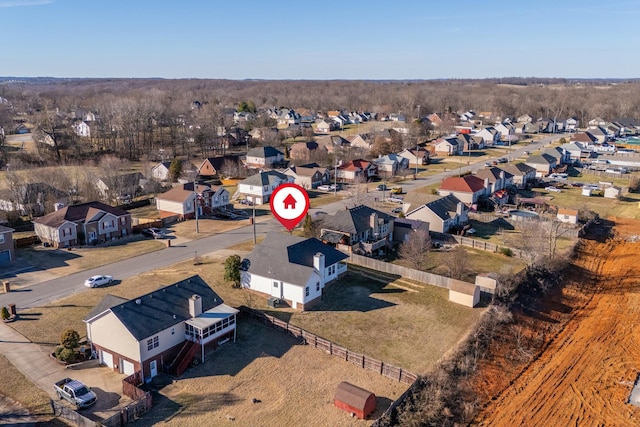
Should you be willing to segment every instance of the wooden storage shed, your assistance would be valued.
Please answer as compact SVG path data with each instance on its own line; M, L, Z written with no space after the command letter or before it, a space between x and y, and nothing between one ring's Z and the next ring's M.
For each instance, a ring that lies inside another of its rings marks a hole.
M334 395L334 405L339 408L356 416L361 419L366 419L368 415L375 411L376 407L376 398L374 394L364 389L347 382L341 382L338 386Z
M456 303L470 307L474 307L480 302L480 287L474 284L469 283L453 279L449 279L449 300Z

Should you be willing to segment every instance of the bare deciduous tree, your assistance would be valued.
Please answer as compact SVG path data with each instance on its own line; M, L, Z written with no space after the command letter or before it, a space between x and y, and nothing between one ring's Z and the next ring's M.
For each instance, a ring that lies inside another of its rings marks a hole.
M415 232L411 233L406 241L401 244L398 251L401 259L408 263L411 268L423 270L427 265L431 248L431 239L429 233L423 230L416 230Z

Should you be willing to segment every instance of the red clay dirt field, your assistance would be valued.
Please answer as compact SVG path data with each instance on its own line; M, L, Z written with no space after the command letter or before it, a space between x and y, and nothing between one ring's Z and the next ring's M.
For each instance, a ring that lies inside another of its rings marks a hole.
M614 224L611 233L590 236L581 240L576 252L576 256L564 277L568 283L554 294L536 316L517 316L518 330L514 339L544 339L542 352L530 356L530 363L520 364L518 368L511 362L518 347L511 344L503 351L493 348L491 353L501 355L480 368L479 380L473 384L483 402L488 402L471 425L495 426L640 426L640 408L627 403L640 371L640 275L640 221L611 218L605 223Z

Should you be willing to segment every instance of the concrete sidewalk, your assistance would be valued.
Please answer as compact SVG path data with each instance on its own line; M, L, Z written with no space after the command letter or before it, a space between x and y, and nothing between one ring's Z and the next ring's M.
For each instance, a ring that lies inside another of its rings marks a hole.
M87 417L87 412L95 413L99 418L106 418L117 411L132 400L122 394L122 380L124 376L102 366L93 367L85 369L68 369L49 355L55 348L51 346L42 346L27 339L8 325L0 322L0 352L24 375L34 384L42 389L53 399L58 399L52 386L55 382L67 377L79 380L90 387L96 392L98 399L94 406L81 412Z

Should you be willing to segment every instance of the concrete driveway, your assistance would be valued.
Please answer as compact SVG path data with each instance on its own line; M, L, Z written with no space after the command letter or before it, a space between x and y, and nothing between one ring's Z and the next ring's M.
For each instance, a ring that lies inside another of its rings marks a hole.
M4 354L7 359L31 381L49 394L52 399L58 399L52 386L56 381L68 377L79 380L93 389L98 397L96 404L90 408L80 411L85 416L94 420L105 419L115 414L123 407L132 402L127 396L122 395L122 380L125 376L114 372L106 367L97 365L97 361L91 361L86 368L70 369L49 356L55 347L47 346L42 346L29 340L4 323L0 323L0 353Z

